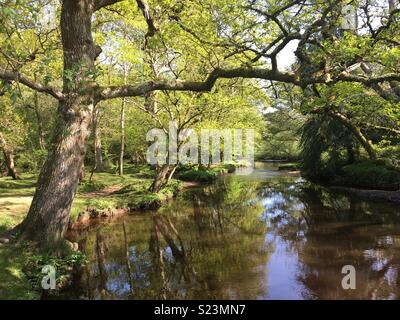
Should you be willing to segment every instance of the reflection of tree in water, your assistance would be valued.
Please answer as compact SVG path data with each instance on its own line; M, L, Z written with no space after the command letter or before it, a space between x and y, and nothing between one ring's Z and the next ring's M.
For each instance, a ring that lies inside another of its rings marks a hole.
M265 266L271 249L265 239L266 227L262 218L263 207L256 200L257 184L250 182L241 182L234 179L224 179L210 186L185 192L174 202L156 213L126 218L124 223L118 222L114 225L104 228L96 235L90 234L86 241L87 252L90 263L81 281L83 287L88 288L89 281L92 294L88 295L88 289L80 295L97 298L172 299L231 298L254 299L266 292L263 286L266 271Z
M232 177L227 177L214 184L201 188L188 190L170 204L157 212L128 217L89 235L83 242L90 262L80 281L83 291L74 290L78 296L87 298L172 299L230 299L253 299L267 296L268 281L267 266L272 252L284 249L294 260L290 273L284 275L295 279L304 298L399 298L400 242L399 211L397 207L363 202L292 177L276 177L260 182ZM357 272L357 291L344 291L341 287L341 268L348 264L355 265Z
M363 202L350 197L332 192L325 188L303 183L295 183L289 180L281 179L263 190L263 195L266 212L275 235L284 241L289 251L298 252L299 262L297 279L306 289L303 293L304 298L316 298L331 299L354 298L376 299L381 298L400 298L400 226L391 223L400 221L399 217L400 213L398 208L384 205ZM353 265L357 271L357 290L346 291L342 289L341 284L342 277L341 270L343 266L348 264Z

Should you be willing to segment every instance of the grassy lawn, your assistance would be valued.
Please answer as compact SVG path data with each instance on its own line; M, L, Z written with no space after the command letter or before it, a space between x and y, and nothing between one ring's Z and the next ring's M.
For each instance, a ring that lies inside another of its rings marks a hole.
M21 174L22 180L15 181L8 177L0 178L0 233L12 227L22 221L26 214L31 202L35 187L37 177L34 175Z

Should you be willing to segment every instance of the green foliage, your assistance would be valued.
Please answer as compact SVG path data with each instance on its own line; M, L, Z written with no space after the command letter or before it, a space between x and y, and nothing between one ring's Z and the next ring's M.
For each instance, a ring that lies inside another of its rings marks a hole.
M264 116L266 120L266 131L263 138L264 140L259 152L256 156L259 159L266 160L264 159L283 160L298 160L300 155L299 140L300 140L299 131L301 126L304 122L304 117L297 112L289 108L285 107L286 108L280 108L268 113Z
M328 181L334 176L340 166L344 164L348 161L355 161L351 157L351 150L358 155L359 144L350 131L339 122L326 115L316 115L308 118L302 128L300 145L301 147L301 157L303 161L303 167L305 175L312 179Z
M90 181L86 181L80 185L79 186L78 191L83 193L88 192L99 191L103 189L108 185L100 181L94 181L88 182Z
M218 176L217 172L200 167L200 168L196 167L189 170L181 174L180 173L179 179L183 180L184 181L205 182L209 183L210 182L215 181Z
M0 246L0 268L2 271L0 274L0 299L39 299L41 291L41 281L44 275L41 270L46 264L54 267L56 271L56 288L60 289L71 282L73 272L86 264L86 258L84 254L78 251L76 252L69 251L66 247L54 248L43 251L39 249L31 243L27 242L19 243ZM58 290L52 293L57 294ZM59 255L54 254L59 251Z
M38 172L41 168L42 167L45 160L48 152L46 150L38 149L34 149L28 153L26 152L22 152L18 154L18 158L16 159L18 166L23 172L34 173Z
M290 162L288 163L284 163L279 165L278 169L281 170L300 170L302 167L301 163L297 162Z
M86 257L81 251L69 252L64 249L65 252L63 256L55 256L53 251L39 251L30 247L31 252L29 253L23 268L25 274L33 289L36 290L41 291L41 281L43 278L42 268L48 265L54 267L56 272L56 289L62 289L72 281L72 273L86 264Z
M388 167L382 162L363 161L341 167L341 178L344 179L344 183L353 186L361 188L372 189L400 190L400 171Z
M387 145L385 146L379 147L378 151L380 155L380 157L384 160L387 165L400 169L400 145Z
M190 169L179 174L179 179L185 181L198 182L207 183L215 181L218 177L218 176L226 174L230 172L234 172L235 168L235 164L229 164L225 166L219 166L208 168L202 166L198 166L190 168Z
M170 197L172 196L176 196L179 190L180 191L182 189L183 185L181 181L176 179L171 179L167 184L160 192L165 194Z
M0 299L5 300L27 299L28 300L40 298L40 293L34 290L23 271L26 262L29 256L26 246L16 245L0 246Z

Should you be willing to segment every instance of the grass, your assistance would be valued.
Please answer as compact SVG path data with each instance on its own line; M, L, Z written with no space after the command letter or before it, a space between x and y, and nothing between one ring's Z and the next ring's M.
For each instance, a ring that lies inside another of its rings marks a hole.
M29 174L21 174L21 180L13 180L9 177L0 178L0 197L4 197L11 196L9 197L22 196L32 196L34 192L37 179L37 175Z
M114 187L117 189L123 189L140 193L147 194L147 189L151 184L154 173L146 166L127 166L125 169L125 175L121 177L117 174L105 172L99 173L95 173L91 182L88 181L89 177L89 173L87 173L85 178L80 184L71 211L71 218L72 220L82 211L87 207L97 207L106 208L115 206L121 204L123 195L112 196L108 196L107 188ZM35 189L37 175L27 174L22 174L22 180L13 180L9 177L4 177L0 178L0 232L10 228L19 223L25 216L29 208ZM100 192L106 190L103 194ZM108 198L106 199L97 199L99 198Z
M28 252L25 248L15 245L10 246L0 246L0 300L6 299L10 300L21 299L39 299L39 292L33 289L33 288L27 277L23 271Z
M24 218L29 207L35 190L35 186L37 177L34 175L30 175L22 174L22 180L13 180L9 177L0 178L0 233L18 224Z

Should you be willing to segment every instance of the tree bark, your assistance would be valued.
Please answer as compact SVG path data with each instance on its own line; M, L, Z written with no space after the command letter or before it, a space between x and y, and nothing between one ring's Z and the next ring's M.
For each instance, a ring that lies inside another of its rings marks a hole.
M63 239L66 230L68 226L70 209L75 195L87 147L92 111L94 102L92 90L93 84L89 74L94 70L94 61L99 53L93 42L91 31L91 19L94 7L93 0L63 0L61 14L61 32L64 55L64 82L63 93L65 97L59 101L57 125L53 143L39 177L37 187L27 217L17 228L21 233L22 237L39 242L43 246L48 246Z
M150 189L151 191L156 193L160 191L166 184L168 181L168 175L170 168L171 167L167 164L164 164L160 169L157 174L157 175L152 184Z
M40 173L37 186L30 209L26 218L20 226L24 238L36 240L45 245L60 241L63 237L68 225L70 210L82 172L82 167L87 147L87 139L89 135L90 115L88 111L88 114L74 117L66 121L64 119L60 121L64 122L57 132L57 138L48 156Z

